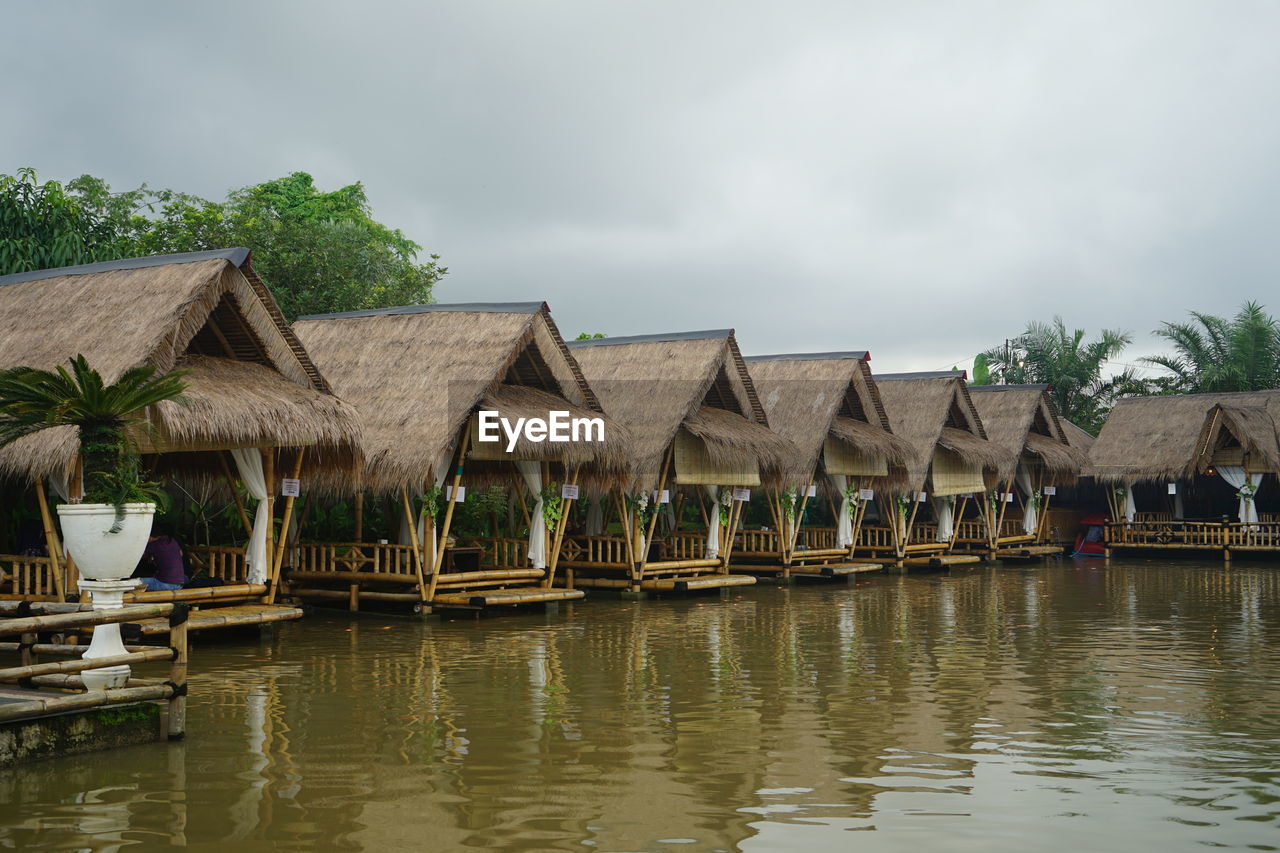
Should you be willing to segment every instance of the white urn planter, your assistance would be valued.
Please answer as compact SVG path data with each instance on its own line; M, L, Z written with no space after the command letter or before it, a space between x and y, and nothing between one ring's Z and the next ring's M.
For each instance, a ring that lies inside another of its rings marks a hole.
M123 595L138 586L137 581L130 578L144 552L151 532L156 506L152 503L124 504L123 518L119 517L117 507L109 504L69 504L57 506L66 550L73 555L82 577L80 589L92 593L94 610L110 610L123 608ZM84 660L128 654L121 638L119 623L96 625L89 648L83 655ZM131 674L130 666L123 665L82 672L82 678L87 689L94 690L124 687Z

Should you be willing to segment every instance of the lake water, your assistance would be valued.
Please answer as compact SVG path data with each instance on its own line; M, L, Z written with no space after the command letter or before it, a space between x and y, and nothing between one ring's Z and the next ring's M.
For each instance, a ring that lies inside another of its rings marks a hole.
M1280 565L1064 562L1025 567L999 565L943 574L863 576L856 585L761 586L712 597L631 602L599 599L525 616L417 622L375 615L314 617L281 628L274 637L203 638L194 650L188 739L0 771L0 848L134 850L183 845L237 849L674 851L1113 850L1278 849L1280 841Z

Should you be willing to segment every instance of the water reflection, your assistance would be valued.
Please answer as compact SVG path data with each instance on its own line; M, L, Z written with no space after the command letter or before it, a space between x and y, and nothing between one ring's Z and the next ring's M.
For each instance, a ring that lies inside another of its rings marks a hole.
M1122 835L1131 849L1216 845L1273 849L1280 784L1280 694L1270 680L1280 660L1280 569L1069 563L1045 568L985 568L948 575L863 578L856 587L752 588L730 598L636 603L588 602L537 616L424 624L379 617L318 618L284 628L273 643L208 641L195 650L189 741L32 765L0 775L0 844L24 849L99 850L206 844L252 849L496 848L537 850L846 849L853 829L860 848L887 849L928 844L1008 850L1109 847Z

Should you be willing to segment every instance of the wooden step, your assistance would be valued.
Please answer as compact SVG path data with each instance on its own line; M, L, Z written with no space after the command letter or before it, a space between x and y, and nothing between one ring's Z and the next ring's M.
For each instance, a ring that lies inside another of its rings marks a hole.
M649 578L641 580L640 589L681 592L728 587L753 585L757 583L755 576L729 574L710 574L690 577L658 578Z
M1040 558L1054 555L1063 554L1063 547L1043 545L1045 546L1031 546L1011 548L1003 548L995 552L995 557L1002 559L1022 560Z
M981 558L974 555L960 555L953 554L925 557L905 558L902 565L910 567L946 568L957 565L965 565L981 563Z
M432 606L446 608L450 607L481 608L493 606L511 606L582 599L585 594L582 590L538 587L534 588L498 590L472 594L464 592L437 594L432 600Z
M843 563L813 566L792 566L791 575L800 577L823 578L841 577L860 573L884 571L884 565L878 563L861 562L857 563Z

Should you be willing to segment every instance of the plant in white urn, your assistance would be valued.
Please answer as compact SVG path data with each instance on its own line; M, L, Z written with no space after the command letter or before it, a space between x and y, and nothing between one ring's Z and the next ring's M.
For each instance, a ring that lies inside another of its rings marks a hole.
M78 431L83 477L83 502L58 506L66 548L74 557L84 579L80 586L94 594L95 609L120 608L123 594L136 585L129 580L146 546L158 500L163 496L158 486L143 479L138 453L129 433L132 428L146 428L145 409L166 400L180 400L186 387L181 370L158 376L155 366L134 367L124 371L114 383L109 384L78 354L67 366L49 370L23 366L0 370L0 447L50 428L73 427ZM86 659L124 653L117 625L99 626ZM128 667L86 671L83 682L91 688L122 686L129 676Z

